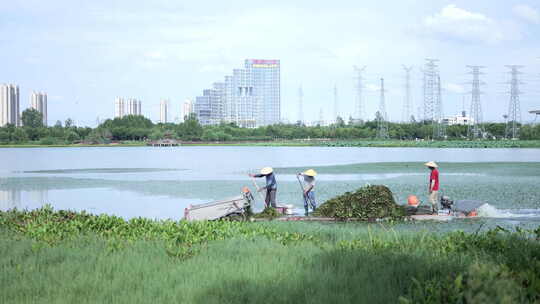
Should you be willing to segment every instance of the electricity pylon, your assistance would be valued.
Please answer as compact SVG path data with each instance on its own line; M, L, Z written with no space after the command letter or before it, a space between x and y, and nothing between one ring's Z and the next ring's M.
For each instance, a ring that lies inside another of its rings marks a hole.
M378 128L377 137L380 139L386 139L389 137L388 134L388 126L386 109L385 104L385 97L384 80L385 79L381 78L380 97L379 109L377 117Z
M484 93L480 91L480 86L486 84L482 81L480 81L480 75L485 74L480 71L486 67L480 66L468 66L466 67L472 70L468 73L473 75L473 79L471 83L472 87L471 94L471 105L470 116L471 120L468 125L468 137L475 139L483 137L482 119L483 121L482 112L481 101L480 96Z
M355 100L355 105L354 118L359 121L363 120L365 117L363 99L362 95L364 86L363 81L364 79L362 75L366 68L366 66L361 67L353 66L354 72L354 78Z
M407 122L411 122L412 114L412 109L413 107L411 103L411 95L410 88L411 90L410 81L410 73L412 69L412 66L408 66L403 65L403 68L406 74L405 81L405 97L403 107L402 118L402 122L407 123Z
M303 106L303 90L301 85L298 90L298 121L301 125L304 123Z
M507 65L506 67L510 69L511 79L509 83L511 87L510 90L510 97L508 115L506 128L505 133L506 138L517 139L519 138L519 129L521 122L521 116L520 101L519 97L522 93L519 88L519 85L523 83L519 80L518 75L523 74L518 70L524 67L523 66L515 65Z

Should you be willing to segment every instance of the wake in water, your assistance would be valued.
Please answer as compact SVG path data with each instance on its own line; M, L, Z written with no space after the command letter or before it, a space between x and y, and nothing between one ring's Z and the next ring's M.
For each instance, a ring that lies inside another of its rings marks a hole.
M490 204L486 203L477 208L478 216L488 218L540 218L540 209L498 209Z

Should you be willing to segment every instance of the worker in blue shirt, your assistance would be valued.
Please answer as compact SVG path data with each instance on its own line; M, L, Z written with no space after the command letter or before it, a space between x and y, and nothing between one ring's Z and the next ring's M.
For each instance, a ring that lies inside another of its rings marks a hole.
M274 173L272 167L266 167L261 169L260 174L249 174L249 176L257 178L264 177L266 178L266 186L259 189L259 191L266 190L265 207L270 207L276 208L276 199L277 185Z

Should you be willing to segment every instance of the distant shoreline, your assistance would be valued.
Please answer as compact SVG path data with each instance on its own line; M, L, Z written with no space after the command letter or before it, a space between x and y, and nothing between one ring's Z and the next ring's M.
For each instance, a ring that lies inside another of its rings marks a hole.
M271 147L376 147L399 148L540 148L540 140L491 140L469 141L464 140L460 141L453 140L447 141L424 141L406 140L402 141L398 140L379 141L375 140L321 140L315 139L313 140L286 140L264 141L227 141L223 142L215 141L199 141L181 142L179 147L186 146L248 146ZM0 145L0 148L57 148L92 147L138 147L147 146L147 142L134 142L132 141L128 143L118 142L107 144L72 144L52 145L30 144L12 144Z

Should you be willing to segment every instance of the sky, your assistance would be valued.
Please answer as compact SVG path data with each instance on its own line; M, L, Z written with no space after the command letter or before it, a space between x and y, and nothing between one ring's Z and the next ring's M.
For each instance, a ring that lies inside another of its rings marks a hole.
M505 65L516 64L523 65L521 107L523 122L532 121L534 117L526 111L540 108L540 0L511 0L441 1L437 0L269 1L178 1L100 0L86 1L64 0L0 0L0 83L17 83L21 90L21 109L28 108L30 91L45 91L48 95L49 124L71 118L79 125L95 126L98 118L102 120L114 117L114 100L115 96L132 97L142 100L142 114L155 121L159 120L159 101L164 98L171 100L169 117L180 117L182 102L187 98L192 99L237 68L242 68L245 58L281 59L281 98L283 119L295 122L298 117L298 88L302 85L304 96L304 119L317 121L321 108L325 119L330 119L333 112L333 87L337 86L340 117L349 117L354 110L353 66L366 66L364 97L366 119L373 119L379 103L379 78L385 78L387 112L390 121L399 121L402 116L405 75L402 65L412 66L412 100L415 114L423 102L421 69L426 58L438 58L442 87L443 112L447 115L454 115L470 104L471 77L466 65L485 65L481 100L484 121L501 121L508 110L510 76Z

